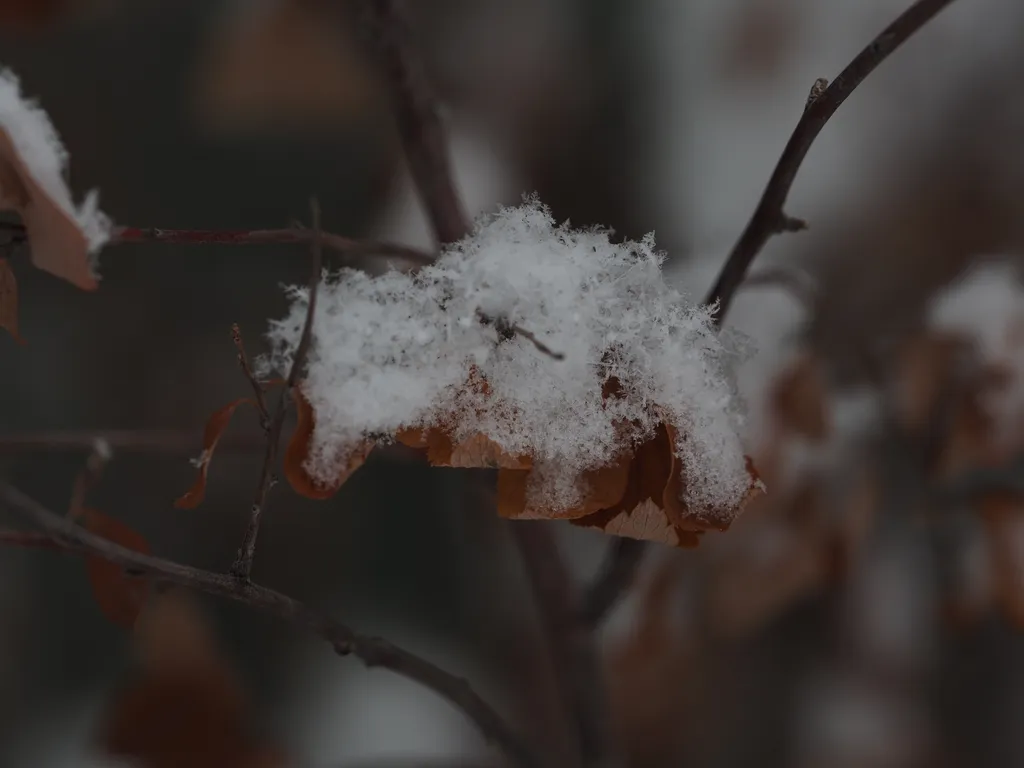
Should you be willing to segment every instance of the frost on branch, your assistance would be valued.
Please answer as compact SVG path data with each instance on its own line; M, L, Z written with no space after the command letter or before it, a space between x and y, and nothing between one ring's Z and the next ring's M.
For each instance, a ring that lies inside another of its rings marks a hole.
M84 289L91 290L97 287L91 256L109 239L110 221L98 210L96 192L89 193L80 208L75 205L64 177L68 156L45 112L21 96L19 81L12 72L4 70L0 72L0 208L18 211L23 220L30 245L32 260L35 265Z
M303 451L303 468L315 482L333 489L373 441L393 437L426 450L433 464L499 467L499 506L507 517L583 518L626 504L599 526L614 532L681 543L679 534L728 526L754 485L739 439L740 416L729 372L736 355L722 343L705 308L693 305L664 282L653 239L615 244L606 232L557 226L546 208L534 199L480 221L473 234L416 274L392 272L374 278L348 269L326 279L320 286L307 374L301 389L312 408L314 425ZM305 289L291 288L292 314L272 326L273 367L286 372L301 335L308 300ZM526 329L565 359L553 359L511 328ZM650 520L652 505L662 511L660 521Z

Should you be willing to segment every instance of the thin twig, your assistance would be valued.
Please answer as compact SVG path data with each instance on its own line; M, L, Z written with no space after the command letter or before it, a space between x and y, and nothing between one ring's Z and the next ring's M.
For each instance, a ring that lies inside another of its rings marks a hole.
M366 26L378 55L387 80L399 134L412 177L418 188L439 244L453 243L465 236L469 230L468 221L454 183L450 169L449 152L436 101L422 64L411 42L410 30L397 0L366 0Z
M563 697L567 712L574 727L581 765L590 767L614 765L610 720L592 625L582 621L574 582L558 549L548 522L520 521L510 525L513 536L523 558L547 637L553 669L560 682L558 687Z
M77 474L74 482L68 508L68 516L73 519L80 516L85 506L85 500L90 490L97 485L105 467L112 455L112 449L106 441L96 438L92 444L92 448L81 471Z
M803 112L776 166L765 190L750 220L726 261L703 303L714 308L715 325L721 326L736 293L744 282L749 267L770 238L782 232L797 231L806 227L806 223L787 215L783 209L790 190L807 152L822 129L839 107L873 70L954 0L918 0L862 50L830 85L822 77L815 81ZM588 592L584 605L602 609L604 615L611 611L619 597L627 591L643 558L644 543L613 544L606 564ZM589 613L591 620L599 623L603 617L601 613Z
M114 450L138 453L154 453L163 454L174 453L189 454L195 451L196 438L194 430L158 430L141 429L137 430L90 430L48 431L0 436L0 455L32 452L79 451L90 449L100 439ZM250 435L225 435L218 441L217 450L221 455L226 452L249 453L263 448L265 440L261 435L254 433Z
M300 228L253 230L208 230L119 227L114 230L109 244L113 245L129 243L162 243L182 245L239 245L300 244L318 241L324 246L347 256L373 255L398 258L420 265L432 263L435 255L413 247L395 243L371 240L352 239L333 234Z
M565 359L564 353L557 352L538 339L534 333L517 324L511 323L502 318L495 319L478 309L477 315L481 323L493 326L497 332L500 338L509 340L517 336L529 341L538 351L547 356L560 361Z
M339 656L354 655L369 667L383 667L426 687L449 701L472 721L488 741L499 747L519 766L539 766L540 762L489 703L479 696L465 680L382 638L359 634L348 626L318 614L291 597L248 581L240 581L232 575L211 572L130 550L92 533L44 507L7 483L0 483L0 498L6 506L45 532L52 539L48 545L32 535L18 532L0 533L0 542L28 546L52 548L93 555L126 569L150 575L156 580L230 599L294 625L306 627L331 644Z
M237 578L246 581L250 578L261 521L269 493L276 481L274 470L284 423L292 392L304 367L312 339L312 326L315 313L318 289L322 277L323 251L322 247L319 203L313 198L311 205L313 222L311 244L312 264L309 282L307 312L299 344L293 357L285 388L281 392L268 430L263 464L256 496L250 510L250 519L238 554L230 572Z
M4 530L0 530L0 545L19 548L57 550L64 550L67 548L45 533Z
M709 305L717 305L716 315L720 324L752 261L772 236L787 230L784 205L800 167L815 139L835 112L872 71L949 4L954 0L918 0L867 45L826 89L820 90L821 81L816 81L812 95L778 162L758 205L704 302Z
M232 338L237 350L237 356L240 368L253 389L262 428L265 434L269 432L272 420L266 400L263 386L256 376L251 366L244 344L239 326L236 322L231 328Z

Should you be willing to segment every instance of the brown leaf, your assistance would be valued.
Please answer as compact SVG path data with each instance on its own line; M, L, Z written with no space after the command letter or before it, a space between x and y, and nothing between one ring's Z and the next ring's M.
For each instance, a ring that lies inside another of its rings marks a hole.
M85 559L85 565L94 596L103 614L114 623L127 628L132 627L149 593L150 584L147 578L127 574L122 567L94 555L88 555ZM121 522L93 509L83 509L80 518L83 526L95 534L122 546L144 554L150 554L149 544L143 536Z
M335 494L349 477L362 465L374 447L372 442L366 441L349 455L348 460L332 483L326 485L313 478L305 468L309 453L310 442L315 428L315 416L312 406L297 387L292 391L297 413L297 424L286 448L283 463L283 472L289 483L296 492L308 498L320 500L329 498Z
M197 71L196 111L210 129L235 133L271 132L330 129L349 121L371 103L375 92L371 84L372 72L340 20L308 2L281 0L275 3L241 7L223 34L211 36L210 44Z
M185 593L173 590L154 595L136 622L134 637L139 663L133 678L117 692L105 716L99 739L105 753L150 768L169 768L188 765L198 768L251 768L255 765L281 766L285 763L278 754L270 761L271 751L251 743L246 697L235 674L222 657L207 621Z
M57 176L47 180L36 178L20 154L6 128L0 128L0 209L15 210L21 215L29 242L32 262L38 267L85 290L95 290L98 286L89 254L91 243L71 210L70 194L65 188L55 189L54 184L64 184ZM55 199L66 194L67 200Z
M632 457L628 454L622 454L609 466L584 472L576 483L584 497L581 503L568 509L552 509L530 506L527 501L527 493L530 476L530 469L511 467L498 469L498 511L500 516L512 519L563 519L572 520L584 517L617 504L622 497L627 485Z
M255 406L255 401L250 398L241 398L230 403L218 410L209 418L205 426L203 441L203 450L198 462L198 475L192 487L174 502L175 507L181 509L194 509L202 503L205 495L209 465L218 442L227 427L236 408L244 404Z
M8 259L0 259L0 328L7 330L18 343L24 343L19 334L18 315L18 294L16 278Z

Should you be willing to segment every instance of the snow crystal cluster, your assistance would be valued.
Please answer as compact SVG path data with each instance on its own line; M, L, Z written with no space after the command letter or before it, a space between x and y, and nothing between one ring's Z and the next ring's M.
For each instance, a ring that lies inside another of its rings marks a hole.
M534 198L478 221L473 233L416 274L390 272L375 278L349 269L325 278L319 288L304 390L317 416L308 469L314 477L328 480L362 440L417 426L442 425L457 439L481 432L510 454L534 457L530 501L554 511L571 507L586 491L578 482L581 473L602 467L652 433L659 421L674 425L679 436L675 449L687 470L684 500L698 509L733 508L750 486L739 431L741 419L730 372L737 356L714 330L709 313L666 285L652 236L637 242L612 243L606 230L576 230L555 223L549 211ZM272 367L286 372L299 341L307 309L307 289L291 287L291 315L271 325ZM553 360L521 334L500 332L503 326L522 328L565 357ZM612 377L622 386L619 396L603 398L603 388ZM470 383L485 380L486 389Z

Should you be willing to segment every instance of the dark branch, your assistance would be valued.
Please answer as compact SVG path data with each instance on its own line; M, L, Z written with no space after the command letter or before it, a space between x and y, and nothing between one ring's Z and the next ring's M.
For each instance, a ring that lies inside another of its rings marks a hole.
M16 532L0 533L0 542L21 546L44 547L94 555L132 572L148 574L158 581L177 585L233 600L296 626L304 626L329 642L339 655L354 655L369 667L383 667L427 687L453 704L470 718L488 741L501 748L520 766L539 766L540 762L525 746L497 712L471 688L467 681L382 638L358 634L348 626L322 616L290 597L248 581L240 581L232 575L211 572L136 552L98 536L47 509L10 485L0 483L0 500L4 505L44 531L51 541L48 545L35 535Z
M143 430L51 431L10 435L0 435L0 455L40 451L79 451L91 449L97 440L101 440L113 449L135 452L192 454L197 446L194 430ZM250 435L225 435L218 441L217 452L249 453L261 449L265 441L259 434L254 433Z
M426 76L423 65L412 44L409 28L398 0L366 0L366 25L379 58L388 85L398 130L410 171L425 206L437 240L441 244L456 242L469 232L468 220L454 184L450 168L448 147L434 95Z
M265 433L269 432L272 420L266 400L263 386L256 376L251 366L244 344L239 326L236 322L231 328L232 340L236 347L239 366L252 387L260 418L261 427Z
M320 211L318 202L314 199L311 203L314 236L311 240L312 264L308 288L307 311L299 343L291 363L286 386L280 393L268 430L263 464L256 496L251 507L249 523L236 559L232 567L232 575L245 581L250 578L261 521L270 491L276 481L274 470L284 423L292 392L303 370L312 340L312 327L316 309L318 288L322 278L323 251L321 238Z
M823 80L816 81L807 105L778 162L759 203L705 301L709 305L717 305L716 320L721 323L750 265L771 237L783 231L793 231L793 221L784 213L783 208L798 171L816 137L841 105L871 72L953 0L918 0L864 48L830 85L822 90Z
M953 0L918 0L873 40L842 72L830 86L824 78L817 79L812 88L803 113L778 162L754 213L726 261L704 303L715 308L714 323L721 325L756 256L773 235L806 228L806 223L787 215L783 208L798 171L810 147L822 129L839 107L874 69ZM598 624L628 589L642 560L645 547L643 542L616 542L612 547L606 562L584 601L586 617Z
M162 243L182 245L255 245L278 244L306 244L318 240L327 248L347 256L376 256L400 258L417 265L424 265L433 262L434 255L410 246L387 242L346 238L338 235L299 228L262 230L184 230L149 228L119 227L113 232L110 245L129 243Z
M611 730L595 638L591 625L584 622L578 609L578 597L571 577L551 533L550 522L521 521L511 524L511 530L524 560L548 642L552 664L570 721L573 723L582 766L608 766L614 753L610 743Z

